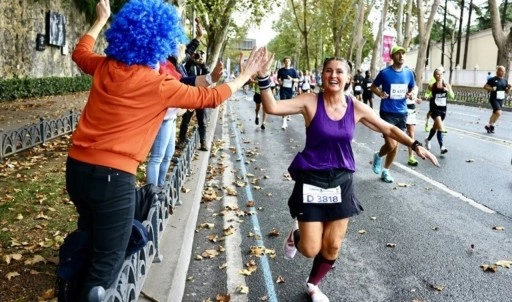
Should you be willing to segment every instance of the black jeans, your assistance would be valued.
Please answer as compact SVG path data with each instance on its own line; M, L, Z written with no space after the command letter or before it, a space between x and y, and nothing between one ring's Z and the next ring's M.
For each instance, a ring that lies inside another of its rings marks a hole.
M125 253L131 233L135 208L135 175L115 169L86 163L68 157L66 168L66 187L71 200L75 205L79 215L77 227L90 232L91 244L91 265L82 290L81 300L86 302L89 291L96 286L110 287L117 277L125 259Z
M198 122L198 128L199 136L201 141L205 141L206 127L206 121L207 117L206 113L206 109L195 109L196 114L196 118ZM194 111L187 110L182 116L182 120L180 125L179 138L180 141L185 141L188 128L188 126L194 113Z

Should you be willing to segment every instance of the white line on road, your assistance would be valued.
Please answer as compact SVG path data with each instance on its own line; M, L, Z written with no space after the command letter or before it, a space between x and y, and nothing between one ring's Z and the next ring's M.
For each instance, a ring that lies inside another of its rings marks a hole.
M393 164L423 180L441 190L457 198L482 211L486 213L492 214L496 213L496 212L481 204L471 199L466 197L462 194L458 192L452 190L447 187L443 184L436 181L420 173L401 164L396 162L393 163Z
M392 164L415 176L419 178L441 190L453 196L486 213L493 214L497 212L465 196L461 193L452 190L447 187L443 184L432 179L422 174L399 163L395 162ZM373 151L371 148L364 143L354 142L359 146L368 150Z
M272 277L272 272L269 264L269 260L266 254L258 258L261 265L261 271L263 276L264 282L266 288L269 302L277 302L277 293L276 293ZM233 116L232 117L233 119L231 123L231 126L234 133L235 144L237 152L237 156L241 159L240 164L240 170L242 174L244 179L248 183L245 187L245 192L247 196L247 200L253 200L250 182L248 181L246 176L247 172L245 166L245 160L242 148L240 142L240 134L237 127L236 122ZM263 238L261 231L260 223L257 215L251 215L250 219L254 227L255 238ZM264 243L262 239L255 239L255 243L259 246L264 246ZM228 101L227 106L229 110L229 114L233 115L233 111L230 103Z
M243 261L241 247L242 240L241 233L238 231L229 236L225 236L226 258L227 266L226 270L227 278L227 289L228 293L234 293L231 296L231 301L242 302L248 301L247 296L245 295L236 294L236 289L240 286L246 286L245 278L238 272L243 270ZM227 211L223 219L224 229L233 224L233 222L239 220L233 211ZM227 146L231 146L229 131L230 123L222 123L222 133L221 138ZM235 180L234 175L228 172L223 174L223 178L222 179L224 186L230 186ZM223 198L223 204L224 208L229 205L237 204L237 196L229 196L226 194ZM226 171L233 171L234 169L232 162L227 155L222 162L227 166ZM224 121L226 117L226 107L221 109L221 117L220 119Z

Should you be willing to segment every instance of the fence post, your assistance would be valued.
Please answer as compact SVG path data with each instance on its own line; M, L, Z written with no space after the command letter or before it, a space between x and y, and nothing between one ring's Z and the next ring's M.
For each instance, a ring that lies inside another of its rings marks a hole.
M43 145L46 141L45 139L45 135L44 118L42 117L40 117L40 132L42 137L41 141L42 139L42 143Z
M71 131L72 133L75 129L74 117L74 113L73 109L71 109L69 114L70 114Z
M4 139L4 133L3 129L0 129L0 162L2 162L3 161L4 153L3 143Z

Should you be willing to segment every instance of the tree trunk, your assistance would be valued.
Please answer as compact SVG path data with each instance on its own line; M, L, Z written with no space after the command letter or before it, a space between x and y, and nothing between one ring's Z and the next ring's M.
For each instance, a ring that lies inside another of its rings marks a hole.
M381 21L379 25L379 29L375 41L373 49L373 53L370 67L371 73L372 75L376 75L380 66L377 66L377 59L380 63L382 56L381 51L382 41L382 37L383 29L387 14L387 11L389 7L389 0L385 0L384 5L382 10Z
M495 0L488 0L490 14L491 16L491 25L493 37L497 47L498 47L498 65L504 66L506 71L506 77L507 79L510 69L510 59L512 44L512 31L508 31L510 32L506 36L501 25L501 19L498 6Z
M223 44L226 39L229 27L230 27L230 21L228 17L227 21L225 18L225 24L222 24L219 30L214 30L213 28L209 28L208 31L207 52L206 65L212 70L215 66L221 52Z
M404 5L403 1L399 1L397 16L397 24L396 29L397 33L396 42L398 45L402 45L403 40L403 36L404 36L402 31L403 25L403 5Z
M406 49L408 48L412 38L412 29L411 31L412 25L411 27L412 21L412 14L413 0L408 0L407 5L406 20L404 34L404 40L402 46Z
M364 42L363 33L362 35L365 18L365 13L364 0L360 0L357 6L358 14L356 20L354 24L354 38L352 43L351 52L349 57L353 59L355 63L355 69L359 68L361 64L362 58L362 47Z
M431 9L429 17L425 24L424 17L424 1L420 0L417 0L418 18L418 32L420 37L424 37L420 41L416 66L415 71L417 85L421 91L422 87L423 79L423 75L425 68L426 58L426 54L428 43L429 38L431 33L432 26L434 21L434 17L440 4L440 0L434 0Z

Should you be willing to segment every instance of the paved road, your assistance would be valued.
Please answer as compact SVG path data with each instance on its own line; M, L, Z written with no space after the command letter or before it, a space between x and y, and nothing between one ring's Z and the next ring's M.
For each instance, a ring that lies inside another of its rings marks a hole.
M480 266L503 260L512 261L512 165L512 113L505 113L493 136L486 134L483 127L490 113L489 109L451 105L445 123L449 131L444 141L450 152L440 157L441 167L437 168L426 162L412 169L406 165L407 152L405 147L401 147L396 163L391 169L396 183L385 184L371 170L372 153L383 144L381 136L359 125L353 147L356 159L355 190L366 211L352 219L336 268L331 271L320 287L334 301L511 301L512 269L499 267L496 273L483 272ZM201 203L183 301L215 301L217 295L230 293L232 301L310 301L305 292L305 284L312 262L299 254L292 262L283 259L282 244L292 222L286 203L294 183L283 176L295 154L304 147L304 129L302 117L293 115L287 131L280 130L280 117L270 117L266 131L254 125L254 104L251 98L240 93L221 110L215 134L218 149L211 158L207 182L222 199ZM416 136L421 140L426 136L421 118ZM228 196L226 188L235 189L238 196ZM421 104L420 117L426 113L427 104ZM438 144L433 140L433 152L439 156ZM213 256L196 260L205 251ZM248 201L254 201L254 207L247 207ZM503 231L493 230L497 226L505 227ZM248 290L248 294L237 293L244 288ZM267 252L258 258L254 253ZM214 225L212 229L207 228L206 222ZM388 243L396 244L395 248L387 247ZM241 187L233 185L238 181Z

